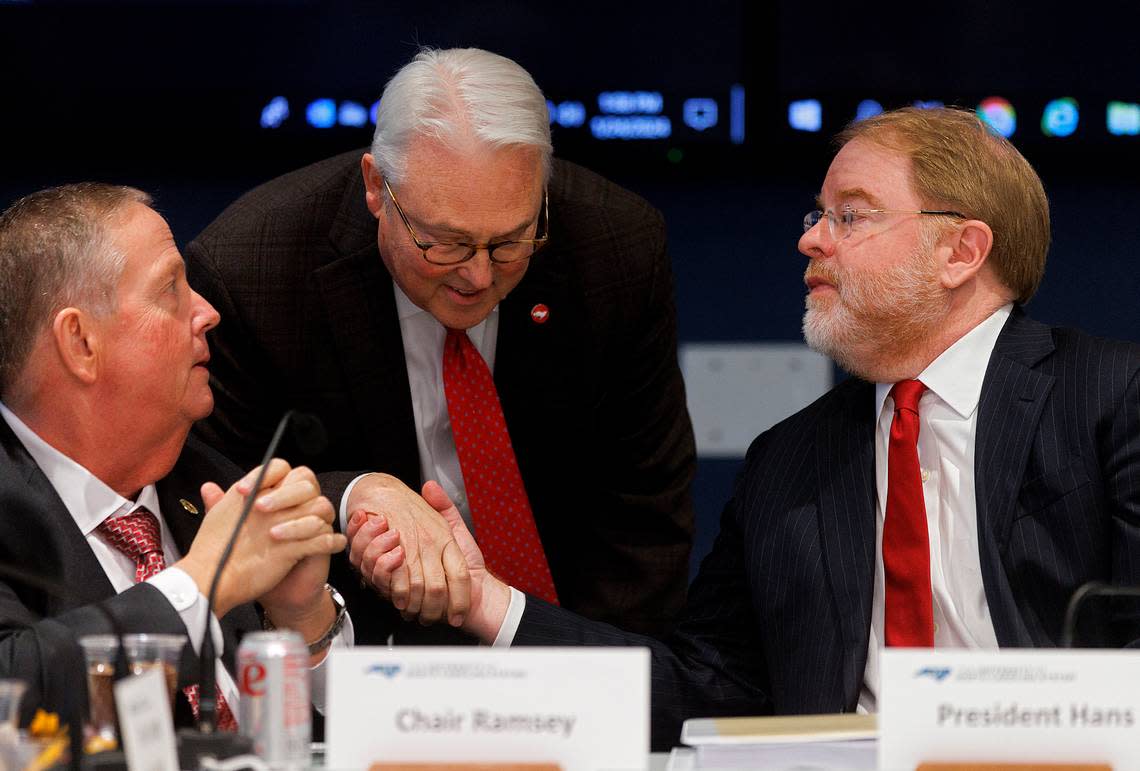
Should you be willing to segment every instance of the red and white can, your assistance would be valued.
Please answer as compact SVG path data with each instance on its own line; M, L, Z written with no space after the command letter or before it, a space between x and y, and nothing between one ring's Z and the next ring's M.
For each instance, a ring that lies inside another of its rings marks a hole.
M255 753L273 768L288 769L307 768L310 764L311 718L310 708L309 655L307 646L298 633L285 631L247 633L237 652L239 690L241 695L239 723L240 733L253 739Z

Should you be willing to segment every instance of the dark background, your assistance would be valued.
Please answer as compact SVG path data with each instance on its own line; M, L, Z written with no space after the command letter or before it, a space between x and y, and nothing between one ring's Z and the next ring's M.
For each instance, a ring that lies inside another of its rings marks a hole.
M593 114L600 90L647 90L661 93L675 129L669 140L595 141L585 128L554 127L556 151L639 192L664 211L670 227L682 341L800 340L803 260L794 244L830 158L828 137L853 117L857 102L873 97L889 108L921 99L973 107L984 97L1001 94L1018 109L1019 128L1011 139L1039 169L1053 204L1054 238L1046 280L1029 310L1043 321L1080 326L1099 334L1140 340L1140 137L1110 137L1103 128L1107 100L1140 101L1140 61L1135 4L1084 2L1046 11L1047 4L966 2L948 4L755 2L714 0L690 3L634 2L351 2L347 0L135 2L0 0L0 128L3 152L0 204L47 185L90 178L136 185L153 194L183 245L241 192L286 170L369 142L372 127L315 130L302 123L303 104L319 96L371 105L389 76L421 46L482 46L518 60L554 102L581 100ZM739 462L702 460L695 490L700 517L697 555L707 548ZM1038 127L1043 104L1063 95L1077 98L1082 111L1079 129L1068 139L1044 138ZM721 105L722 126L702 133L684 129L679 104L690 96L714 97ZM825 107L820 134L795 133L786 125L789 100L818 97ZM747 130L743 144L730 143L724 124L730 87L746 88ZM292 117L279 129L259 128L261 108L278 94L289 98Z

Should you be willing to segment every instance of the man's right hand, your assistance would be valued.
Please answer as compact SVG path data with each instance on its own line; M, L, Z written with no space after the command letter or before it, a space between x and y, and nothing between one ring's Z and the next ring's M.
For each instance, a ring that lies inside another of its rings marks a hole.
M433 623L445 617L455 626L461 625L469 607L469 583L468 568L447 520L420 496L398 479L387 474L373 473L361 478L352 489L346 507L350 515L346 530L351 545L349 560L382 597L389 600L406 619L416 619L425 624ZM396 567L373 574L373 562L378 555L393 547L397 548L400 559ZM373 537L380 534L380 521L389 529L385 546L367 551ZM354 539L360 529L364 534Z
M258 498L235 543L233 552L219 582L214 608L219 619L236 605L257 599L277 585L299 561L314 555L329 555L344 549L347 540L331 528L335 513L329 501L320 494L319 486L312 472L302 467L293 469L281 459L274 459L269 465L260 490L253 490L253 484L260 469L256 468L224 492L214 483L203 484L202 495L207 511L189 552L176 564L195 581L203 595L207 594L220 558L248 495L256 494Z
M428 504L448 525L465 564L467 581L451 581L452 570L448 571L447 619L450 624L459 627L488 644L494 641L505 618L510 601L510 588L486 569L483 555L457 509L437 482L429 481L424 485L422 501ZM402 533L384 516L356 512L349 521L347 534L350 542L350 559L367 581L383 595L406 560L406 550L401 547ZM439 620L438 615L404 615L426 624ZM457 595L451 590L453 586L462 593Z

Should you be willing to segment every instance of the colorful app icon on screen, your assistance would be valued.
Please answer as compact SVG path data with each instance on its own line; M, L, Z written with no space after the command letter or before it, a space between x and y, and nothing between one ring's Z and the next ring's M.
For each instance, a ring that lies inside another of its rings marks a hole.
M1004 98L995 96L983 100L979 105L976 111L979 117L996 133L1008 139L1016 130L1016 113L1011 103Z
M788 123L791 128L798 131L817 132L822 129L822 106L818 99L805 99L791 102L788 109Z
M1135 136L1140 135L1140 104L1130 102L1110 101L1107 106L1106 117L1106 125L1109 133L1116 136Z
M1072 135L1077 128L1079 121L1079 109L1077 101L1072 98L1066 97L1053 100L1046 104L1041 118L1041 128L1044 135L1050 137L1066 137Z

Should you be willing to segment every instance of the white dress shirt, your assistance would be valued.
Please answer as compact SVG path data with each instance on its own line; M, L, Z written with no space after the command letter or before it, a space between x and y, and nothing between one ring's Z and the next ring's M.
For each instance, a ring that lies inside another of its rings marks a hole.
M410 388L422 480L437 480L456 505L469 529L474 530L448 413L442 374L442 362L446 330L429 312L414 304L398 286L393 284ZM467 330L468 337L485 361L490 371L494 371L499 311L497 304L485 320ZM340 512L342 533L347 529L347 501L360 475L347 487L341 501Z
M79 464L44 441L1 402L0 414L43 472L73 518L116 592L122 592L135 585L136 561L113 547L97 529L104 520L127 514L142 506L154 514L159 524L161 543L167 568L146 580L162 593L181 617L193 649L197 654L206 624L206 600L191 577L174 565L182 556L163 517L155 485L148 485L140 491L137 501L126 500ZM239 699L238 689L231 675L219 660L217 668L217 686L236 715ZM322 710L325 699L325 658L312 670L311 687L313 704ZM351 620L346 618L345 627L332 644L337 647L350 647L354 638ZM210 624L215 650L222 651L223 639L217 619L211 615Z
M935 647L946 648L994 649L998 647L982 578L977 526L974 460L978 409L985 371L996 341L1013 307L1007 304L974 328L932 362L917 378L927 387L920 400L918 452L928 529ZM884 643L885 580L882 553L882 542L886 500L888 444L895 407L889 393L893 383L876 384L875 464L877 497L876 518L876 563L868 657L858 705L860 713L876 711L879 680L879 653Z

